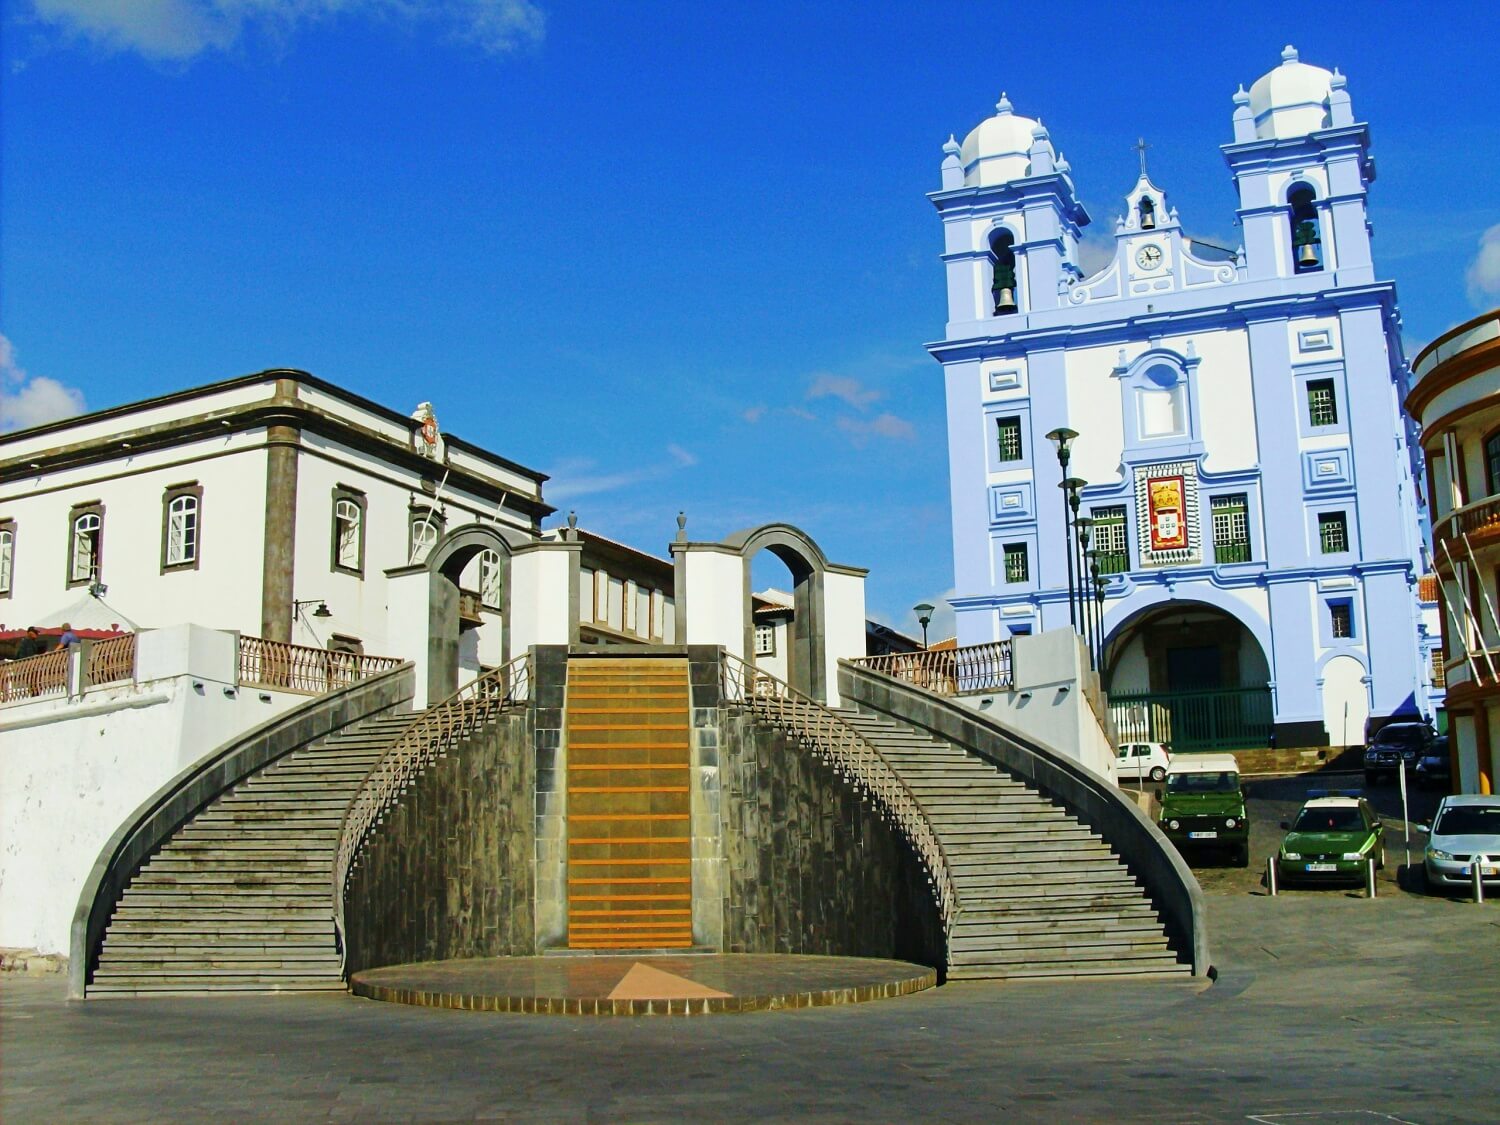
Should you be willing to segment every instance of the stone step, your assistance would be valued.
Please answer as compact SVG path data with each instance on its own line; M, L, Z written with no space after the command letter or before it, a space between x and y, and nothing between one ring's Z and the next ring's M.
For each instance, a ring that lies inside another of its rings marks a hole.
M1168 955L1150 959L1134 959L1124 962L1054 962L1037 965L962 965L949 967L947 976L950 981L969 980L1072 980L1094 978L1135 978L1146 977L1191 978L1191 968Z
M1139 885L1126 869L1118 865L1109 866L1099 865L1098 870L1036 871L999 875L977 874L955 874L955 883L959 884L960 896L990 893L1009 896L1018 894L1039 893L1085 894L1102 891L1140 893Z
M993 916L1041 913L1054 916L1146 903L1138 888L1131 887L1095 889L1028 884L1017 884L1003 889L976 887L964 887L959 890L959 900L964 916L975 920Z
M1008 917L971 920L961 916L955 922L951 931L952 940L976 941L983 940L1011 941L1055 933L1131 933L1146 932L1162 935L1162 930L1154 912L1132 913L1095 911L1087 913L1017 915Z
M1109 870L1108 865L1111 861L1118 862L1107 849L1101 846L1096 851L1065 853L1066 859L1059 855L1027 854L1000 854L949 856L949 867L955 878L989 874L995 875L1088 872L1102 869Z
M253 976L220 980L208 985L195 979L179 982L174 978L148 976L92 983L86 988L89 999L129 999L167 997L189 997L231 992L250 994L266 994L288 992L348 992L342 979L333 978L291 981Z
M974 967L983 965L1040 967L1052 962L1083 963L1110 963L1121 965L1137 961L1153 962L1164 960L1175 961L1175 956L1167 950L1164 938L1160 945L1154 946L1133 945L1113 948L1105 945L1081 945L1045 944L1027 948L1017 947L986 950L970 950L950 955L950 966L959 965Z
M256 955L252 952L238 953L231 949L206 949L168 953L143 953L137 950L114 951L109 964L110 976L143 974L157 972L174 975L189 973L215 974L220 972L243 973L271 973L295 977L338 975L342 966L336 953L327 947L314 951L289 951L284 954Z
M1097 850L1102 854L1113 855L1097 836L1080 831L1076 834L1053 833L1041 838L1034 832L1012 832L996 831L980 837L956 839L942 838L943 850L951 861L963 862L967 857L977 854L990 854L1008 856L1023 854L1070 856L1077 853L1092 854Z
M319 917L284 917L280 911L259 916L242 914L232 918L223 917L215 918L196 915L177 917L157 915L149 918L116 918L111 921L106 940L125 935L140 939L164 940L188 934L201 935L204 940L220 940L233 937L241 937L248 941L264 938L300 935L332 937L334 931L330 913L326 911Z
M952 936L949 950L968 953L990 951L1047 953L1061 949L1112 949L1130 952L1145 950L1163 951L1169 946L1166 936L1159 928L1154 931L1142 926L1131 929L1099 927L1092 930L1080 929L1026 932L1004 931L988 935L972 933Z

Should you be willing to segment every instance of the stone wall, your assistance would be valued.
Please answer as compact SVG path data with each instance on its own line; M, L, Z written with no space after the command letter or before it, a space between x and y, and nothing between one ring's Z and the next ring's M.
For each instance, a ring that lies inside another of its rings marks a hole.
M724 952L848 955L903 958L941 967L944 963L941 924L926 877L911 850L873 806L864 803L831 769L778 731L758 724L744 712L725 710L719 742L719 813L722 819Z
M510 713L476 734L427 770L373 830L360 863L351 876L345 908L349 971L407 962L534 953L534 762L530 708Z

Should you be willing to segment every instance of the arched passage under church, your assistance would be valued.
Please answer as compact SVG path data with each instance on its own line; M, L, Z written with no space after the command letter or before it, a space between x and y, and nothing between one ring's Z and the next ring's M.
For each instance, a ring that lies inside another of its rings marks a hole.
M529 542L521 533L494 525L473 523L449 530L432 548L425 561L429 576L428 623L427 700L435 702L452 694L460 685L460 674L466 666L476 674L482 664L503 664L510 656L511 590L511 561L515 549ZM498 643L480 633L498 628ZM481 651L481 641L489 641L485 651Z
M804 532L789 524L778 523L764 525L732 535L723 542L738 551L744 562L743 621L745 652L750 660L755 652L752 562L761 551L769 551L784 563L792 578L793 616L789 631L789 650L786 655L787 681L797 690L819 701L827 700L827 632L825 579L830 564L820 547Z
M1167 744L1174 752L1261 748L1271 744L1274 721L1268 658L1258 638L1242 621L1222 608L1195 601L1175 600L1150 606L1118 623L1106 637L1102 679L1121 741L1152 741Z

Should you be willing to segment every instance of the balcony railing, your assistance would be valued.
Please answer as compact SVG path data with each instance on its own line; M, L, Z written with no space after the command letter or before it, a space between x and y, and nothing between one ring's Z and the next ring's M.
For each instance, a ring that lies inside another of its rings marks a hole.
M853 663L942 695L953 696L1008 689L1012 683L1012 645L1006 640L959 648L888 654L857 659Z
M95 641L88 648L87 682L90 686L134 679L136 656L136 634L129 633L123 635Z
M239 647L239 676L241 684L269 688L297 694L320 695L395 668L401 662L398 658L371 656L351 652L327 650L250 636L241 636Z
M6 702L65 694L68 689L69 650L61 647L46 653L0 664L0 701Z
M1464 505L1436 524L1433 531L1434 540L1454 540L1463 535L1474 535L1480 532L1500 533L1500 495L1489 497Z

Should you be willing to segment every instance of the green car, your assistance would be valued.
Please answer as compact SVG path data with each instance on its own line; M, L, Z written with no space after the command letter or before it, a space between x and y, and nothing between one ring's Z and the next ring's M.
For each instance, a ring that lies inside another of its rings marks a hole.
M1157 825L1185 857L1189 852L1210 851L1228 852L1236 866L1247 866L1249 858L1249 828L1236 760L1231 753L1199 753L1175 755L1169 766Z
M1366 862L1373 857L1378 868L1383 868L1385 860L1382 823L1370 804L1356 793L1313 791L1293 822L1280 825L1289 832L1281 843L1277 859L1277 876L1283 882L1359 882L1365 879Z

